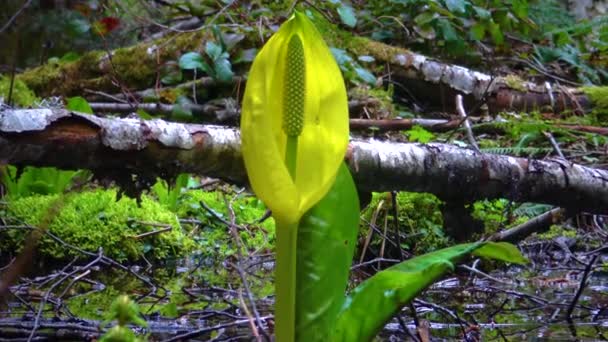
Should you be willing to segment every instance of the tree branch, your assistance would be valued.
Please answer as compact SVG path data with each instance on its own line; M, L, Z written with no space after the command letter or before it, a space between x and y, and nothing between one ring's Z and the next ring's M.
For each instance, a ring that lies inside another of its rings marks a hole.
M111 119L76 113L61 109L35 109L31 110L6 110L0 112L0 159L5 163L20 165L51 166L68 169L89 169L96 172L149 173L163 177L183 172L202 174L237 183L246 183L246 176L241 156L239 132L235 129L206 125L172 123L161 120ZM445 144L409 144L385 142L374 140L352 140L345 158L361 191L389 191L398 190L433 193L443 200L465 202L488 198L505 198L517 201L545 203L569 209L600 213L608 213L608 171L583 166L559 159L538 160L486 154Z

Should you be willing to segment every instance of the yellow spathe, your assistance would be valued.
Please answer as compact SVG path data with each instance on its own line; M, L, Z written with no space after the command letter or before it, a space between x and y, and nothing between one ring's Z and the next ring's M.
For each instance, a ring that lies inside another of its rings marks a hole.
M294 223L325 195L334 181L338 168L344 157L349 138L347 96L342 75L329 49L312 23L305 14L296 12L269 40L255 58L249 74L243 100L241 126L242 151L250 183L255 193L273 212L275 219L286 224ZM289 43L295 34L301 42L304 55L305 84L301 95L304 101L302 130L298 137L294 181L291 177L285 164L285 154L287 137L283 128L286 87L294 84L286 80L287 54Z

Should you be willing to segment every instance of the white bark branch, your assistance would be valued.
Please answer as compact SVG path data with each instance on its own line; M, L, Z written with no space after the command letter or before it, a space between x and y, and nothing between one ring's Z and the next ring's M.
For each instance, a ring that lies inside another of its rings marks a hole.
M245 184L246 176L241 158L239 133L235 129L216 126L173 123L161 120L117 119L100 118L59 109L35 109L31 110L8 110L0 112L0 159L5 163L24 165L51 166L70 169L84 168L99 172L146 172L162 176L185 172L206 175ZM432 193L447 201L467 202L485 198L498 198L551 204L565 208L600 213L608 213L608 171L570 163L560 159L538 160L486 154L445 144L413 144L395 143L372 140L352 140L346 158L359 189L366 191L385 191L400 190Z

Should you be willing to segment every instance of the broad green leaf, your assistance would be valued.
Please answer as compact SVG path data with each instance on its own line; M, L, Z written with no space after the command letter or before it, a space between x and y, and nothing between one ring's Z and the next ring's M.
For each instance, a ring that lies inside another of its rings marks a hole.
M216 60L214 60L214 64L215 76L218 80L225 82L228 82L232 80L233 74L230 61L226 58L220 58Z
M325 197L303 216L300 222L297 240L297 280L296 301L297 305L296 320L296 341L326 341L335 321L337 315L343 305L350 267L352 261L358 229L359 213L359 203L356 189L348 168L343 163L338 172L335 183Z
M457 33L450 21L449 21L445 19L437 19L437 24L442 33L443 39L447 41L454 41L459 40L458 34Z
M426 130L421 126L417 125L415 125L409 130L405 131L405 132L408 136L408 140L414 142L427 143L433 139L434 137L433 133L430 132Z
M205 51L209 57L213 60L215 60L219 58L223 51L221 46L220 45L213 42L207 42L206 44Z
M363 81L373 86L376 84L376 77L368 70L364 68L359 67L355 67L354 69L358 77L359 78Z
M333 328L334 333L332 341L371 341L387 322L405 305L412 301L418 294L453 268L454 264L461 261L483 243L470 243L458 245L420 256L403 262L378 273L357 286L348 297L336 323Z
M468 2L469 1L463 0L445 0L445 3L448 10L452 12L463 13L465 12L465 7Z
M477 22L472 26L470 30L471 36L472 39L480 41L485 37L486 31L486 25L482 22Z
M93 111L87 100L82 97L78 96L74 97L68 98L66 109L82 113L93 114Z
M473 8L478 18L486 20L491 18L491 12L481 7L475 6L473 6Z
M498 24L491 20L487 26L489 32L492 37L495 44L498 45L502 45L504 42L504 36L502 30Z
M173 106L172 112L171 114L173 119L181 121L187 121L191 120L193 115L192 112L192 102L187 96L179 96Z
M528 261L521 253L516 246L510 243L504 242L487 242L473 252L473 255L485 258L499 260L505 262L525 265Z
M435 19L435 18L439 16L435 13L431 11L427 11L421 13L417 16L414 18L414 22L419 26L424 26L428 24Z
M343 23L347 26L353 28L356 26L357 20L355 13L352 7L348 6L349 5L342 4L337 10L338 13L342 22Z
M330 50L333 56L340 67L343 70L348 67L352 63L352 59L345 50L337 48L332 47Z
M204 60L200 53L196 52L188 52L180 57L179 62L179 68L186 70L193 70L197 69L202 70L208 73L208 74L212 71L208 64Z
M154 119L154 117L144 110L140 108L140 109L137 110L136 113L139 117L145 120L150 120Z

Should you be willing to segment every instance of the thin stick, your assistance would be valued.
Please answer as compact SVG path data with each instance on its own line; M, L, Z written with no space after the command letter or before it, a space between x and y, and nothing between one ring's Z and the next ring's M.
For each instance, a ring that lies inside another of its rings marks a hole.
M592 268L597 259L600 254L595 254L592 258L590 262L586 266L583 275L576 293L566 313L566 317L569 322L573 321L572 320L572 314L577 303L583 291L587 284L588 277L592 272Z
M463 99L461 95L460 94L456 96L456 105L457 113L458 111L460 117L464 119L464 125L467 135L470 144L476 152L480 152L480 150L475 140L469 120L463 105Z

